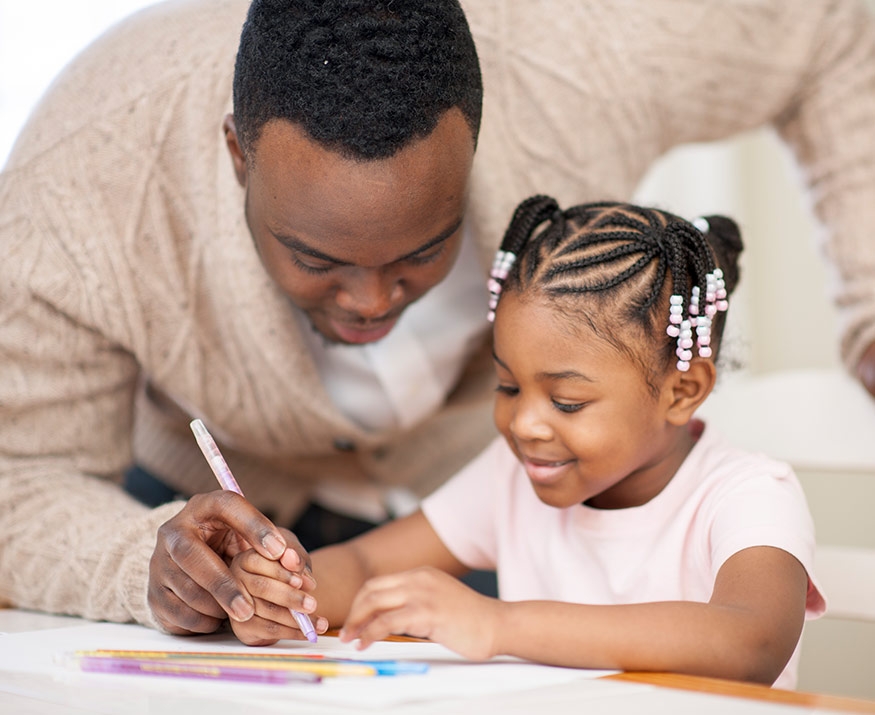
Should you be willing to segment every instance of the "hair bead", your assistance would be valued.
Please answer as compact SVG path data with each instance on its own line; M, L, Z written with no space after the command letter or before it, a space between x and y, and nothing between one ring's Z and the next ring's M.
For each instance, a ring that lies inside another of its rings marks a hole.
M494 322L497 306L503 287L504 280L506 279L516 259L516 255L508 251L498 250L494 258L487 286L489 293L489 309L487 315L488 322Z
M487 286L489 292L487 320L494 323L496 309L506 280L517 259L518 255L537 227L546 220L556 223L563 221L563 213L555 199L542 195L537 195L525 200L517 207L499 248L494 257Z

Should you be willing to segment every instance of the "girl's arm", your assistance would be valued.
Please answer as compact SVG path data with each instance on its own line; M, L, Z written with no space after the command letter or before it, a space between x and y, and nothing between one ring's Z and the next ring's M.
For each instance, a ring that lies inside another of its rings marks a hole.
M346 640L360 639L363 647L394 632L431 638L469 657L482 658L505 654L548 664L575 667L670 671L772 684L783 670L797 643L803 626L808 579L804 568L793 556L775 547L751 547L732 556L721 568L709 603L675 602L596 606L541 601L503 602L485 598L435 572L424 570L370 581L356 599L341 636Z
M315 596L318 602L317 613L327 618L332 627L342 625L356 594L368 579L425 566L432 567L457 577L469 570L449 552L420 510L411 515L388 523L347 542L319 549L312 554L313 572L317 582Z
M767 683L771 684L783 670L797 644L803 626L808 578L803 566L789 553L770 547L751 547L735 554L721 567L709 603L673 602L609 606L590 606L537 602L508 603L503 607L496 651L542 662L570 666L669 671Z

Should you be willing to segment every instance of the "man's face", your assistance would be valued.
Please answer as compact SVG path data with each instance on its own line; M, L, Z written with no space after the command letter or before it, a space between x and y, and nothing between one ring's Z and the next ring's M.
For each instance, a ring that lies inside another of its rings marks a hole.
M390 331L404 309L443 279L450 271L461 243L461 228L474 149L472 132L459 109L448 110L429 137L418 139L388 159L364 161L345 158L315 143L299 126L280 119L266 123L248 161L243 161L232 135L228 142L246 198L245 208L248 225L266 271L294 304L306 313L315 329L331 341L354 344L377 341Z

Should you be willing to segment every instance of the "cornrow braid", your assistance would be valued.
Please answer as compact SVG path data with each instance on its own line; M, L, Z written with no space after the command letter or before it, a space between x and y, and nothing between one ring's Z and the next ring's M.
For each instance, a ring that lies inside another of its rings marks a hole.
M611 326L605 333L616 342L616 326L639 325L649 338L657 342L666 360L674 353L678 370L688 370L695 343L700 357L712 357L711 337L722 335L723 320L715 327L716 314L727 309L726 293L734 287L738 273L736 262L742 246L737 224L726 217L711 217L721 230L715 234L705 219L693 224L665 211L616 202L587 203L561 210L554 199L539 194L521 203L513 215L494 265L490 285L490 316L492 320L502 290L538 291L556 300L591 294L609 309L585 314L592 325L595 319ZM726 261L733 283L728 288L714 255ZM641 361L652 366L652 356ZM615 316L603 318L613 310ZM695 328L697 340L691 339Z
M546 220L560 211L558 203L553 198L541 195L537 195L527 199L517 206L492 265L488 282L489 302L488 321L494 321L495 311L505 280L519 253L536 228Z

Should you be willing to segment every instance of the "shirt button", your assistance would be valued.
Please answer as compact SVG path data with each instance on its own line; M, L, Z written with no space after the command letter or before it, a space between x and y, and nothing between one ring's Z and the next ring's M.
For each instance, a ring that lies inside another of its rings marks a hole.
M355 444L350 440L346 438L336 438L333 443L333 446L339 451L347 452L354 451L356 448Z

